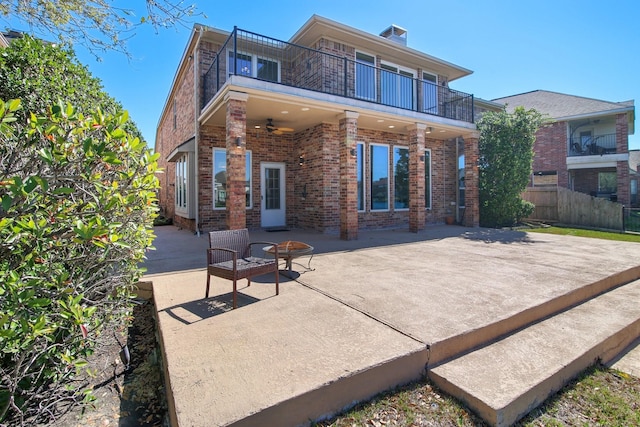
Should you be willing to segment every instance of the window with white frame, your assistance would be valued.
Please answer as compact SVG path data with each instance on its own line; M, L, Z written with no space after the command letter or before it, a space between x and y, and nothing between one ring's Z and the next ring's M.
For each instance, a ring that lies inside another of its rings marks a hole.
M422 112L433 114L438 114L437 77L436 75L427 72L423 72L422 81Z
M226 167L226 149L214 148L213 157L213 209L225 209L227 196L226 189L227 178ZM246 207L251 209L252 203L252 176L251 172L252 156L252 152L248 149L245 153L245 185Z
M237 53L237 60L234 60L235 56L233 51L229 51L228 73L252 77L267 81L278 82L280 81L280 63L276 60L246 53ZM237 73L236 70L236 64L237 66Z
M189 186L188 173L189 169L188 154L187 152L179 157L175 163L175 206L176 212L183 213L187 213L189 198L188 196L189 192L188 184Z
M432 187L431 170L431 150L427 149L424 153L425 157L425 162L424 160L425 168L425 176L424 174L425 182L425 208L431 209L432 205L432 190L431 185Z
M394 209L398 210L407 209L409 208L409 149L405 147L399 147L397 146L393 148L394 187Z
M458 206L461 208L465 207L466 188L465 179L465 154L460 154L458 158Z
M377 144L370 144L370 175L369 179L370 197L370 206L372 211L379 210L389 210L389 146Z
M376 101L376 81L375 58L374 56L361 52L356 52L356 71L355 75L356 97L362 99L372 101Z
M415 74L410 70L401 68L396 65L382 62L380 74L381 100L382 104L408 109L414 109L414 104L415 92L414 80Z
M357 206L358 211L365 211L365 183L364 179L365 175L364 147L364 143L357 143L356 150L356 157L357 179L357 191L358 193Z

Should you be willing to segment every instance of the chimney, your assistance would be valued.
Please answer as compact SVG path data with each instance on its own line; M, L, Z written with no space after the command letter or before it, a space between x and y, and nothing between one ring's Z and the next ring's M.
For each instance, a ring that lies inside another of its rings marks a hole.
M379 34L381 36L404 46L408 45L407 44L407 30L404 29L392 23L392 25Z

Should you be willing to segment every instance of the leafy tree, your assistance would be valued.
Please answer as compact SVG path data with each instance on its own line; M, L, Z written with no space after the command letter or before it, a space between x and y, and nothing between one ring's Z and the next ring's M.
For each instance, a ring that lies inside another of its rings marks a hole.
M152 154L140 139L127 133L124 128L128 120L128 113L104 114L98 109L85 116L69 105L57 104L44 116L29 115L26 125L15 116L20 106L20 100L0 102L0 243L0 396L0 425L30 425L54 419L65 405L92 399L91 392L81 380L87 357L100 345L106 334L116 330L106 327L122 324L122 319L128 316L134 283L142 273L138 266L153 240L152 221L156 214L157 154Z
M121 104L104 92L100 80L92 76L87 67L79 63L72 49L68 47L54 45L29 36L25 36L12 42L10 46L0 50L0 99L21 99L22 109L15 114L24 122L30 112L40 115L47 114L49 108L61 99L74 105L77 110L85 112L92 110L99 106L103 112L113 114L123 109ZM141 135L134 123L130 121L125 125L128 132L140 137Z
M138 26L147 24L152 25L155 30L184 22L186 18L196 15L196 5L184 5L182 1L168 0L146 0L146 14L137 18L133 9L115 6L111 0L60 1L46 0L14 0L6 1L0 2L0 16L17 19L26 23L37 35L46 39L51 35L57 38L59 42L84 45L93 54L109 50L115 50L128 54L126 40L133 35L132 31Z
M535 110L526 110L522 107L517 107L512 114L505 111L485 113L476 125L480 131L479 146L480 161L479 174L480 222L482 226L493 227L512 225L533 212L534 206L521 198L521 194L528 184L532 170L533 148L536 133L543 121L542 115Z

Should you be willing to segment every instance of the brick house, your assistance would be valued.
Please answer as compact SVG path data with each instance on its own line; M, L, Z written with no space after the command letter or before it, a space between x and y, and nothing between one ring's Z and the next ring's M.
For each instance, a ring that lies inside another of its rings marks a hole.
M220 229L285 227L316 230L325 233L339 233L342 239L357 239L359 229L406 227L415 232L432 223L443 223L448 216L467 226L478 226L478 133L473 120L482 109L497 109L501 106L449 88L449 83L472 72L407 46L407 31L394 25L376 36L314 14L287 42L235 28L230 32L196 24L179 65L158 124L155 148L161 155L160 209L178 225L197 232Z
M550 123L538 131L534 148L534 159L531 186L543 186L556 185L595 196L608 198L628 206L633 202L637 203L637 175L632 172L636 166L630 167L628 136L634 133L635 110L633 101L612 102L540 90L492 100L505 105L508 112L519 106L535 109L550 119Z

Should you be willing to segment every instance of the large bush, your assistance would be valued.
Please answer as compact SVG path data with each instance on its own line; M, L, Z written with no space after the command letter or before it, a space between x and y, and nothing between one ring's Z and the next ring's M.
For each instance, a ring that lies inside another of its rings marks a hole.
M22 121L26 120L32 112L39 115L46 115L50 107L62 99L72 104L78 111L85 112L94 110L98 107L106 114L114 114L123 109L122 105L104 91L100 80L92 76L87 67L78 61L71 47L53 44L25 35L15 40L6 48L0 50L0 99L21 99L22 109L16 112L17 117ZM135 124L130 120L124 125L129 134L142 137Z
M82 114L69 105L58 104L49 109L47 116L30 114L26 122L16 118L21 101L0 101L0 284L0 422L12 425L47 421L56 416L62 402L91 399L91 393L76 382L76 376L85 366L87 357L97 348L111 321L120 321L128 315L132 290L141 273L139 265L153 240L152 221L156 214L156 155L152 154L140 139L127 133L124 128L129 121L126 112L103 115L99 109Z
M505 111L485 113L476 125L480 131L479 146L479 179L480 225L490 227L509 226L532 214L534 205L522 199L521 195L528 184L531 175L534 152L533 148L536 133L543 120L542 115L535 110L526 110L522 107L517 107L512 114Z

